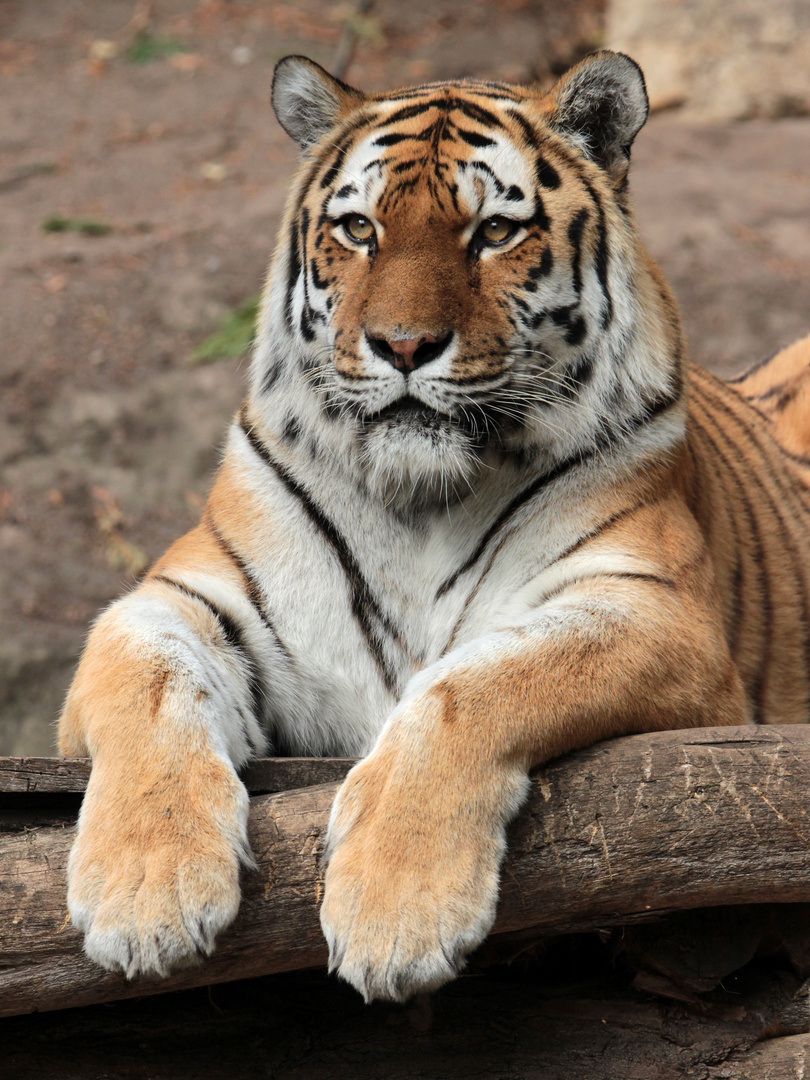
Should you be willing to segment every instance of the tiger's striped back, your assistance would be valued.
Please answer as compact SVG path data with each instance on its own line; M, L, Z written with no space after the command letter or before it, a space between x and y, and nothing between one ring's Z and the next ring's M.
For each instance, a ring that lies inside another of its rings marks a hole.
M759 363L739 377L730 380L730 384L766 418L775 438L786 450L800 458L810 458L810 335Z
M764 393L774 400L784 391L786 379L805 385L810 341L805 341L779 354L754 375L727 385L697 367L690 369L687 441L692 472L686 494L706 539L715 568L729 646L749 695L755 721L806 722L810 719L810 459L802 455L796 432L810 432L810 400L800 411L801 399L794 399L787 425L783 410L764 415L758 410ZM772 396L763 386L777 389Z

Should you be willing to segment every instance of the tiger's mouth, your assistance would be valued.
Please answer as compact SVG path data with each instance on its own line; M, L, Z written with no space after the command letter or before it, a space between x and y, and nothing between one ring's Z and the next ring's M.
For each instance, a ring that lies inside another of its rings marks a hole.
M362 425L366 430L386 428L390 431L405 435L429 437L453 431L477 442L481 440L483 426L478 418L468 411L460 413L454 411L444 410L428 404L409 394L406 394L378 411L364 413L361 418Z
M481 452L498 434L498 426L485 408L473 407L458 412L439 409L407 394L377 411L363 414L361 418L362 427L367 435L376 432L384 437L388 435L397 442L401 439L427 441L431 444L444 444L447 439L463 439L463 445L471 452Z
M365 414L363 418L366 424L403 423L422 427L435 426L439 423L453 422L454 418L448 414L444 414L409 394L407 394L374 413Z
M417 498L444 503L470 488L481 466L482 457L493 443L502 444L501 433L483 409L466 407L456 412L451 406L429 404L407 392L383 407L355 412L363 464L372 480L388 498L396 499L399 491L407 491L409 500Z

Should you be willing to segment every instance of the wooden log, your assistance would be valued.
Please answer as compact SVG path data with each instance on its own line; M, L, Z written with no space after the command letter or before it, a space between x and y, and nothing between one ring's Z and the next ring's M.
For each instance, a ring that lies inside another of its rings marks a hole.
M89 779L91 764L89 758L4 757L0 759L0 794L33 795L44 793L51 794L70 794L83 792Z
M45 825L60 825L74 822L90 775L91 763L89 758L0 757L0 834ZM342 780L356 759L320 758L267 758L254 760L243 770L241 777L251 795L267 794Z
M536 774L528 804L510 832L510 852L504 871L496 933L535 926L549 934L645 920L667 911L725 904L810 901L810 809L806 795L810 773L810 726L707 729L647 734L604 743L552 763ZM244 900L239 916L206 964L161 981L128 982L121 976L104 973L82 955L80 936L69 923L65 905L65 866L73 832L69 826L26 829L0 838L0 1015L58 1008L153 993L323 964L326 954L318 923L320 846L336 784L256 796L251 803L250 837L259 870L244 875Z
M794 1078L801 1080L807 1075L807 1069L810 1062L810 1035L802 1034L793 1036L765 1040L759 1043L748 1051L729 1057L725 1063L725 1071L719 1071L711 1075L718 1078L725 1077L735 1080L788 1080Z
M0 757L0 800L5 796L26 796L26 802L37 796L82 794L85 790L90 776L91 763L89 758L7 757ZM355 759L325 758L268 758L252 761L240 776L251 794L264 794L342 780Z

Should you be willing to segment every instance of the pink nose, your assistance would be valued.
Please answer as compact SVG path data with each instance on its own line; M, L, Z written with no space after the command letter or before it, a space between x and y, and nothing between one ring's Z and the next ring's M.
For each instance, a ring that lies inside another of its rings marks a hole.
M403 370L406 366L408 370L415 370L414 355L419 347L424 343L434 344L437 340L432 334L424 333L418 337L395 340L389 339L387 343L397 356L395 365L398 370Z

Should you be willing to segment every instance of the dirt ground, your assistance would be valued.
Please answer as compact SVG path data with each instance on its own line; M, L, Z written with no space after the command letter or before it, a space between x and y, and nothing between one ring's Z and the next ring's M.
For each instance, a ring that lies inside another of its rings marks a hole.
M288 52L304 53L329 66L351 7L314 0L280 3L101 0L0 0L0 296L0 626L0 754L52 753L54 721L90 620L199 515L226 422L241 397L245 361L193 364L192 349L260 285L296 156L267 105L272 64ZM695 359L728 375L810 330L810 118L691 129L668 113L654 116L636 144L632 180L642 228L680 298ZM602 0L434 0L379 0L365 21L348 79L367 89L468 74L515 79L546 78L601 42ZM86 232L43 230L57 214Z

